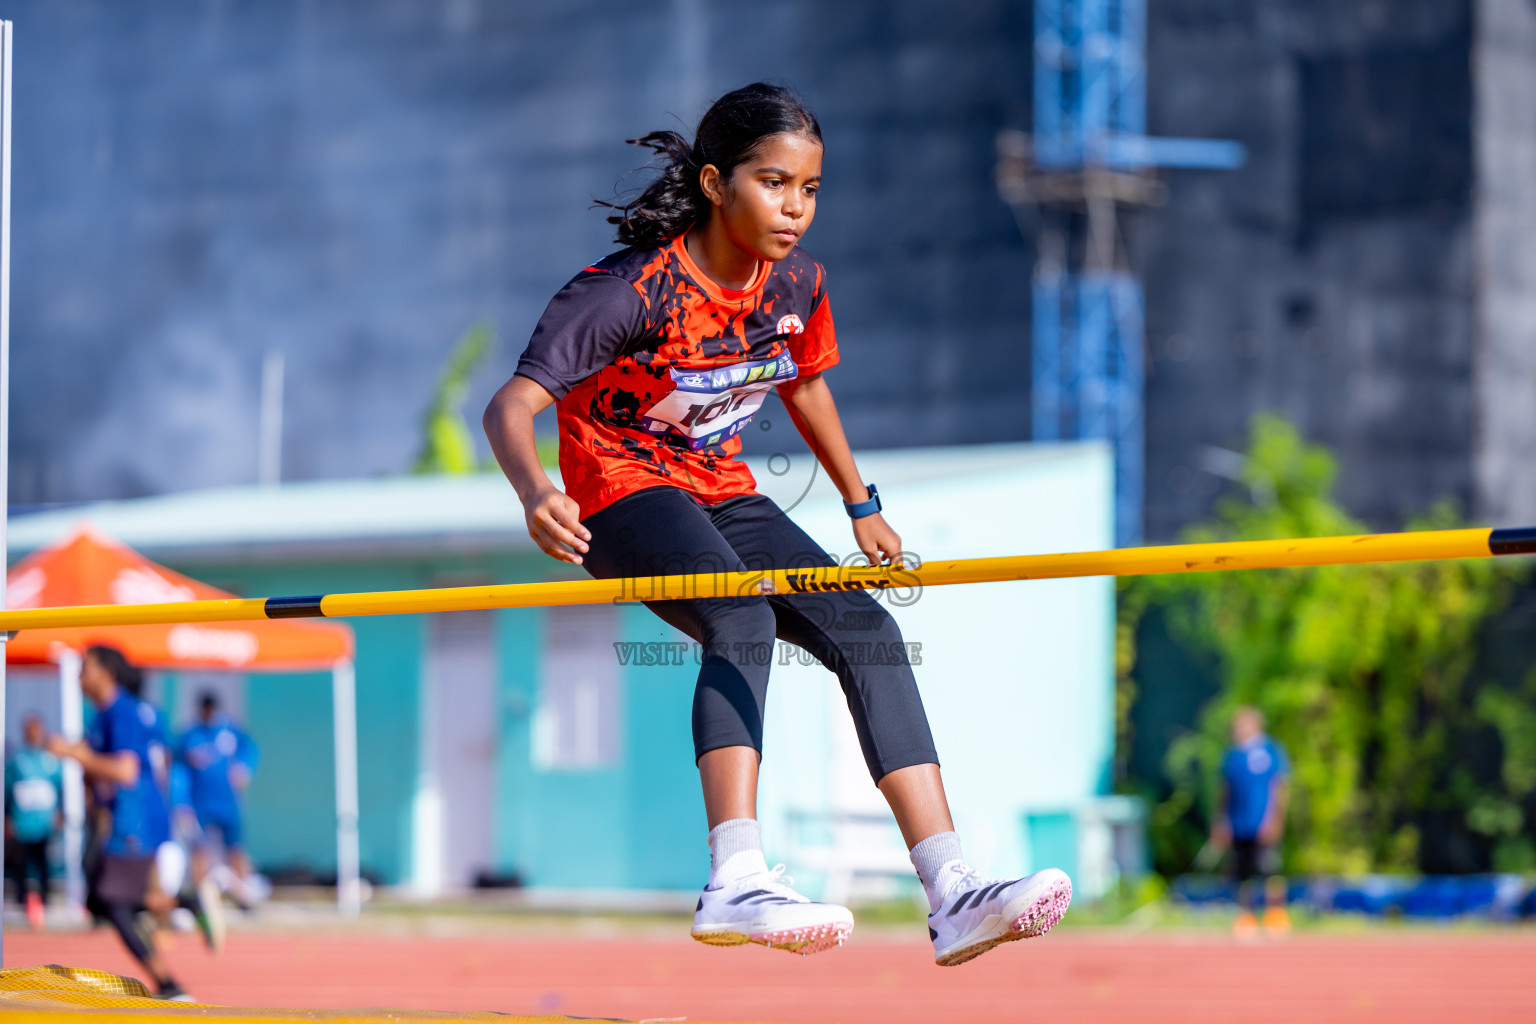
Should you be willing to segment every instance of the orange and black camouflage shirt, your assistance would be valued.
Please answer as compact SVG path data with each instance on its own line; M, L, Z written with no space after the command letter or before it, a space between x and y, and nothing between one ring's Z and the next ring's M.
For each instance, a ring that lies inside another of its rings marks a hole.
M747 289L724 289L696 268L679 236L656 249L623 249L586 268L555 295L540 320L515 372L541 385L557 399L560 468L566 492L577 502L583 519L634 492L653 486L679 486L707 505L755 491L756 481L735 457L742 447L738 434L748 424L771 388L837 364L838 354L822 266L798 248L776 263L762 262Z

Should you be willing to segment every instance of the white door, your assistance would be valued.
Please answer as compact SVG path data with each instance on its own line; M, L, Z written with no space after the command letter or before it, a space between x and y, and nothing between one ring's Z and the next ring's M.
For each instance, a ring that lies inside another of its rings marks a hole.
M490 609L433 614L429 619L427 655L423 682L422 769L417 788L414 887L421 895L434 895L445 889L471 886L478 871L493 868L495 773L498 730L494 614Z
M538 699L533 726L532 760L537 769L548 771L576 771L609 768L621 761L622 698L618 665L614 650L618 619L614 605L553 606L543 610L543 645Z

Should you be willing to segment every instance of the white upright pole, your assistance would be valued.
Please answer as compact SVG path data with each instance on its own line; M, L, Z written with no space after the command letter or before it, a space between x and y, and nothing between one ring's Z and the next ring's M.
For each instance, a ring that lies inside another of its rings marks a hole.
M258 430L258 483L265 487L277 486L281 481L281 464L283 429L284 356L280 350L270 350L263 359Z
M73 914L83 913L85 894L83 866L85 819L84 782L82 767L78 761L67 758L63 760L64 859L66 903ZM72 649L64 648L58 656L61 720L61 733L66 740L77 743L83 736L84 708L80 683L81 655Z
M7 536L5 530L8 513L9 322L10 286L12 65L12 22L0 20L0 115L0 609L5 607L5 568L8 564ZM9 637L0 633L0 732L5 728L5 642ZM3 933L0 933L0 965L3 965ZM3 834L0 834L0 862L4 859Z
M333 668L333 704L337 843L337 897L339 914L346 917L357 917L360 913L362 899L360 870L357 731L356 726L355 665L351 659L336 662Z

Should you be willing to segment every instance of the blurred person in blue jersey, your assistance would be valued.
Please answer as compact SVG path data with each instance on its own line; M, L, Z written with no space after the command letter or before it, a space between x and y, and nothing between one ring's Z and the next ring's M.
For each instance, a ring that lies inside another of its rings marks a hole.
M185 768L173 760L172 741L166 715L144 696L144 678L141 672L132 669L121 678L120 686L139 701L139 714L150 732L149 759L157 785L166 798L171 827L167 838L156 851L156 866L146 904L159 923L171 923L174 910L179 907L189 912L210 949L217 951L223 947L225 932L218 891L195 887L188 871L189 853L197 847L197 825L193 815L190 828L178 827L177 809L190 814L190 782Z
M87 906L95 917L110 922L129 951L150 974L162 998L186 999L186 993L171 975L154 945L153 931L141 927L138 918L151 896L157 851L170 835L166 800L153 771L156 715L129 690L143 678L116 647L92 646L83 656L80 677L81 690L97 711L87 740L71 742L57 735L49 739L47 749L56 756L76 760L93 785L99 809L108 817L98 818L100 855L89 868Z
M25 908L28 919L34 930L43 926L50 878L48 851L49 842L62 826L62 762L45 748L46 735L42 721L36 714L30 714L24 719L22 745L5 764L5 828L6 848L17 899ZM29 889L29 880L35 873L38 885L36 893Z
M144 697L144 674L136 668L132 668L120 682L123 689L140 702L139 711L150 732L150 764L162 794L168 791L170 780L170 768L172 757L172 743L166 717L155 705Z
M1283 834L1289 791L1290 767L1285 749L1265 734L1264 714L1253 706L1241 706L1235 710L1232 725L1233 744L1222 761L1222 790L1218 813L1213 823L1211 841L1213 848L1231 850L1233 876L1237 882L1240 910L1233 927L1238 936L1252 935L1259 925L1254 915L1255 892L1261 882L1266 886L1264 920L1265 929L1279 934L1289 930L1289 918L1284 906L1284 882L1278 878L1279 844Z
M199 698L199 720L180 737L175 758L187 767L190 786L190 801L202 837L193 851L193 875L202 890L211 869L210 849L215 832L223 847L229 864L239 884L233 895L243 905L249 905L244 888L252 870L243 843L243 817L240 798L251 779L260 756L255 742L219 708L218 696L208 691Z

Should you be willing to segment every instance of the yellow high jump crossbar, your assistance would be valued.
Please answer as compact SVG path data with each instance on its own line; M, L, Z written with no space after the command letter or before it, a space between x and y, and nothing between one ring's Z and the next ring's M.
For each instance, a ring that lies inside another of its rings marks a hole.
M764 592L786 594L843 590L908 590L940 585L1096 576L1116 576L1472 558L1536 553L1536 528L1494 529L1480 528L1334 537L1192 544L1071 553L933 561L917 566L842 566L565 581L417 590L214 600L151 604L55 607L0 612L0 631L69 627L235 621L308 617L337 617L757 595Z

